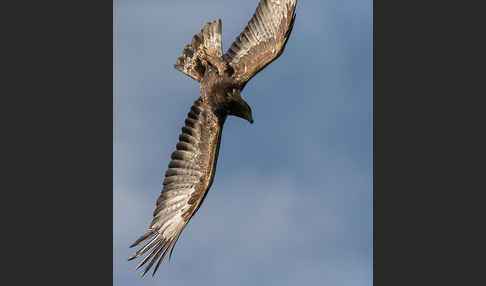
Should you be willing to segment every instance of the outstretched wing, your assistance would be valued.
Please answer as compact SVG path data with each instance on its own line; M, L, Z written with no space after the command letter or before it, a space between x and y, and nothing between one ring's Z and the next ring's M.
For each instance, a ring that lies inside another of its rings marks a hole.
M198 209L202 202L212 182L214 176L221 135L221 125L207 123L213 123L210 112L206 111L199 98L190 109L175 150L172 154L168 169L165 174L162 191L156 203L156 208L153 213L153 219L148 231L129 247L135 246L144 241L149 240L147 244L137 251L129 260L136 258L151 250L149 254L138 264L137 269L144 265L148 260L153 259L146 267L143 276L158 259L158 262L153 272L154 275L170 247L172 252L177 240L185 226Z
M254 14L241 34L236 39L223 57L234 70L233 77L241 83L245 83L267 65L280 56L290 35L295 18L295 14L296 0L261 0Z

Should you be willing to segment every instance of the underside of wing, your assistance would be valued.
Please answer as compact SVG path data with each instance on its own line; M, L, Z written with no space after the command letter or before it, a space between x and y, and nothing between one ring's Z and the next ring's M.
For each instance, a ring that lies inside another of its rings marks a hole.
M176 242L184 228L201 203L208 188L208 177L206 164L200 162L209 156L205 154L204 143L204 123L200 102L196 101L189 112L174 152L172 153L170 162L166 172L162 191L157 201L152 220L149 230L129 247L136 246L142 242L148 241L146 245L137 251L129 260L134 259L150 251L148 255L138 264L137 269L144 265L150 260L143 273L144 276L153 265L158 260L153 272L154 274L171 247L169 258L174 248Z
M233 77L241 83L245 83L267 65L280 56L290 35L295 18L295 12L296 0L261 0L254 14L241 34L235 40L224 56L224 58L234 70Z

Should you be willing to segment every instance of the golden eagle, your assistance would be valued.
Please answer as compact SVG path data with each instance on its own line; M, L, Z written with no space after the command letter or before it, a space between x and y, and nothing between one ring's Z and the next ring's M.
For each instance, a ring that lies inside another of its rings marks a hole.
M228 115L240 117L253 123L251 108L240 96L245 84L263 68L281 55L292 30L295 19L296 0L261 0L254 14L243 31L236 39L226 53L222 53L221 33L222 29L221 19L206 24L201 31L193 37L191 43L186 46L174 67L196 80L200 83L200 96L191 107L180 135L166 172L162 190L153 213L153 218L148 231L133 243L130 247L136 246L140 243L148 240L147 244L137 251L129 260L136 258L150 250L149 254L139 263L137 269L151 259L142 275L146 273L158 259L153 276L170 248L170 257L179 236L186 225L201 205L214 179L223 125Z

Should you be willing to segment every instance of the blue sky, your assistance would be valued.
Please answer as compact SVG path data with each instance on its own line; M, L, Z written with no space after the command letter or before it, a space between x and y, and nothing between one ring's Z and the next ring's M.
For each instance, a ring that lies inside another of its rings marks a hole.
M224 52L245 26L256 8L258 0L239 1L235 0L184 0L174 1L152 0L116 0L114 4L115 88L114 109L114 285L187 285L192 282L204 285L372 285L372 1L342 0L323 1L300 0L297 6L297 16L293 32L282 56L263 70L246 85L242 95L252 108L255 121L253 125L239 118L229 117L225 124L215 180L206 200L180 237L171 260L163 262L154 279L149 275L143 279L135 268L139 261L126 261L134 250L127 248L149 225L167 165L189 108L199 94L199 84L172 67L184 47L206 22L221 18L223 29L223 48Z

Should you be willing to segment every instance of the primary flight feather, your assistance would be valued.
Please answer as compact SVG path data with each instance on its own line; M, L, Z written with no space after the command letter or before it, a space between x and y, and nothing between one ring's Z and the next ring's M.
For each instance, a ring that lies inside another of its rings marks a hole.
M185 124L166 172L162 190L156 204L149 230L133 243L130 247L138 246L141 242L148 241L129 260L134 259L148 252L147 256L138 264L137 269L148 263L143 272L143 276L157 262L152 275L154 275L167 253L171 254L180 235L186 225L202 204L214 178L223 125L228 115L240 117L253 123L251 108L240 96L245 84L263 68L281 55L292 30L295 18L296 0L261 0L255 12L245 28L224 55L222 51L221 33L222 29L221 20L208 23L202 29L183 50L174 67L200 83L200 97L193 103L185 120Z

